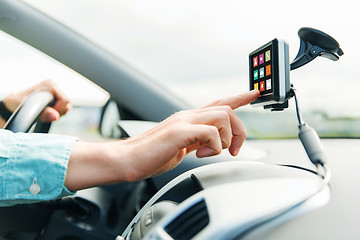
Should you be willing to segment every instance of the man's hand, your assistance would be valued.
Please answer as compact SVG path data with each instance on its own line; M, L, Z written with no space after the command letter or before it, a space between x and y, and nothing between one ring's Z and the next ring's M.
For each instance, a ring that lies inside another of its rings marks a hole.
M129 139L126 143L133 153L134 159L132 159L127 168L130 174L130 180L132 181L145 178L168 171L177 166L186 155L195 150L198 157L205 157L217 155L224 149L228 149L231 155L236 156L238 153L246 137L246 131L241 121L233 110L248 104L257 99L259 95L259 91L255 90L246 93L216 101L201 108L187 111L178 112L167 119L154 128L137 137Z
M127 181L135 181L143 179L169 171L178 165L186 155L195 150L196 154L200 158L219 154L224 149L228 149L231 155L236 157L246 137L246 131L241 121L233 111L237 108L250 103L258 98L260 92L256 90L216 101L202 108L179 112L171 116L152 129L139 136L115 142L97 143L87 143L79 141L75 143L70 158L66 176L65 184L67 188L73 191L90 187Z
M51 122L59 119L63 115L67 113L71 108L70 100L60 89L55 83L50 80L45 80L29 88L19 92L11 95L2 100L5 104L6 108L12 112L32 93L38 91L47 91L53 94L56 100L54 107L47 107L43 112L40 117L41 121L46 122Z

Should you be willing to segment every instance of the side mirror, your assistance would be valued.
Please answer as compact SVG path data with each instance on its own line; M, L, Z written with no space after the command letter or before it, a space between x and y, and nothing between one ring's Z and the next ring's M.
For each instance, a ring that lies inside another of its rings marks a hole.
M120 107L118 105L116 101L111 98L110 98L105 105L102 110L99 129L100 133L103 137L117 139L124 137L124 133L119 126L118 123L122 118L121 113Z

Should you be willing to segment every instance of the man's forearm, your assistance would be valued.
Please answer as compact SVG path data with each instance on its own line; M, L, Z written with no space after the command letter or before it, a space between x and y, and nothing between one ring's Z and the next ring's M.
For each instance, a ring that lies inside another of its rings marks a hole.
M74 145L70 157L66 174L65 183L65 187L71 191L76 191L78 190L96 186L105 185L127 181L126 167L125 165L128 149L124 148L125 142L120 141L101 143L90 143L78 141Z

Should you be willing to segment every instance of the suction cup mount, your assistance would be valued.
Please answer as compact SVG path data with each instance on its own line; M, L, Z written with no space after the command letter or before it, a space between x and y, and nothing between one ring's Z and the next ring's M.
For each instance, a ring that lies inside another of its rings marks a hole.
M300 47L297 55L293 61L290 65L290 70L296 69L308 63L314 59L319 56L327 58L331 60L336 61L344 54L338 42L334 38L327 34L321 31L311 28L305 27L298 30L298 34L300 41Z
M327 58L336 62L344 53L340 47L339 43L335 39L329 35L319 30L312 28L307 27L299 28L298 34L300 41L300 47L297 55L290 65L290 70L293 70L303 66L319 56ZM276 104L270 105L263 107L266 109L271 109L271 111L282 111L288 107L288 100L294 96L294 91L292 83L290 90L287 94L287 100L282 104Z

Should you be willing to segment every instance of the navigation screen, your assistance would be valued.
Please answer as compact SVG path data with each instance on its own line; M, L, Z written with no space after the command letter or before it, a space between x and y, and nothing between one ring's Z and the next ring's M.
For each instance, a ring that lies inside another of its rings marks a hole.
M249 55L250 67L250 90L257 89L260 91L260 96L265 96L273 93L273 67L272 58L273 50L271 42L270 45L265 46L259 50Z

